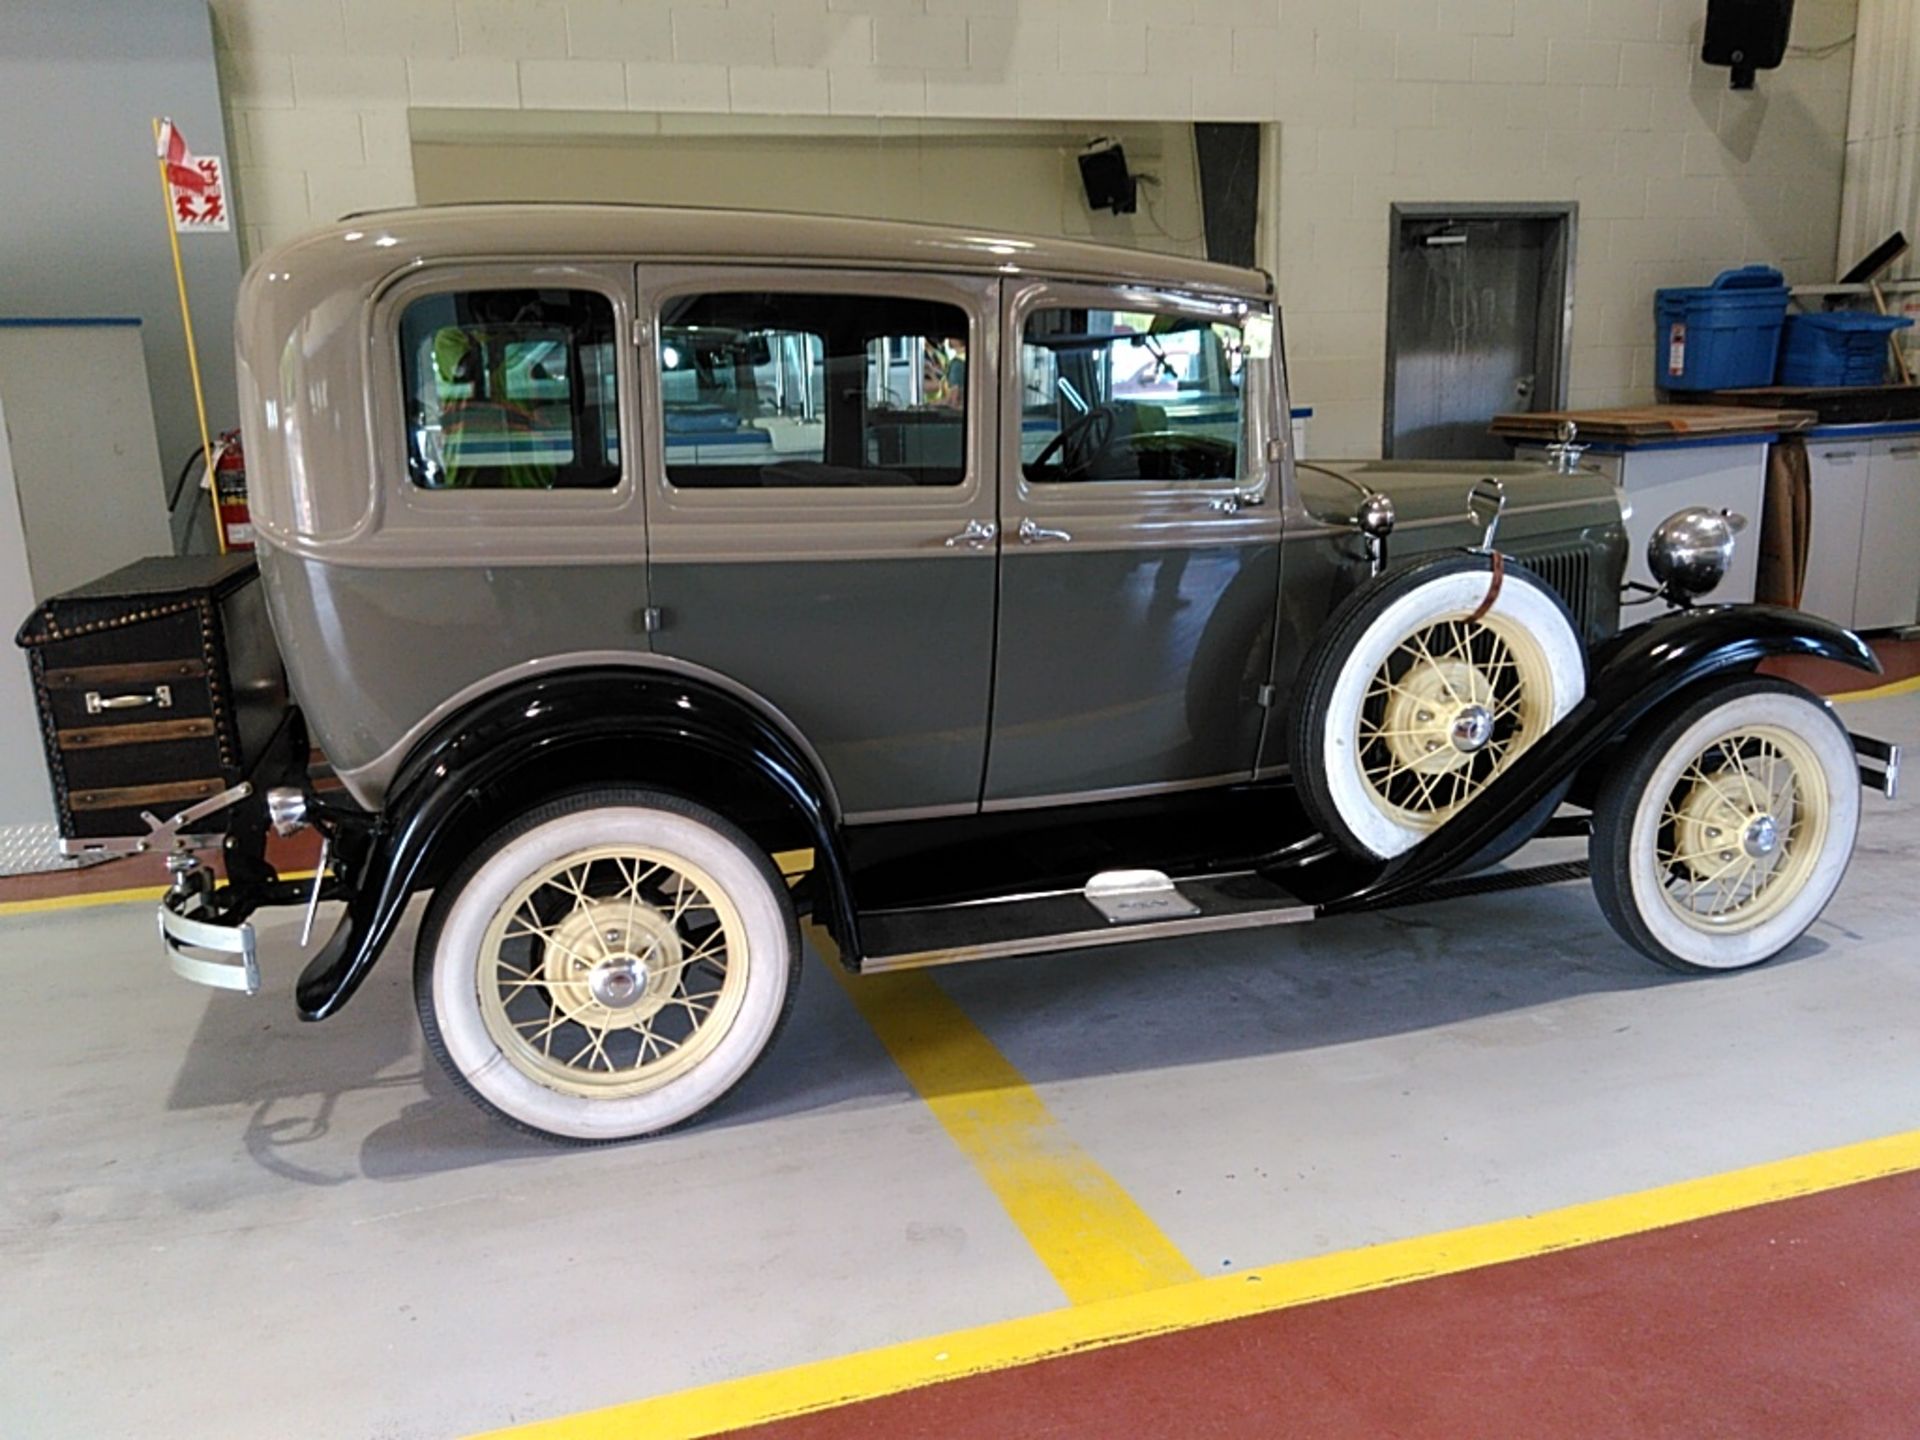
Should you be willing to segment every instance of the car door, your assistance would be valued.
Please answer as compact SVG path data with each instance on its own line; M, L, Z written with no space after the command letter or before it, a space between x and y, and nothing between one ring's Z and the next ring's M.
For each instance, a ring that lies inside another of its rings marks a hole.
M643 265L639 271L648 429L648 509L655 652L723 675L781 711L820 753L848 820L860 822L975 811L984 763L992 666L996 505L991 442L998 399L989 382L998 341L995 279L778 267Z
M1276 466L1269 457L1274 428L1271 311L1248 299L1025 280L1003 286L1000 599L992 725L984 806L1001 809L1203 786L1251 777L1260 743L1277 597L1281 521Z

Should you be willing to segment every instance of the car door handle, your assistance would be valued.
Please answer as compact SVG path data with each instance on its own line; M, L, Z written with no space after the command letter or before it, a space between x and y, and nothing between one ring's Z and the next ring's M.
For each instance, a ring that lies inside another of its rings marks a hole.
M946 538L943 543L946 548L957 548L963 546L976 551L984 549L991 545L998 533L996 524L973 519L969 520L965 528L957 534Z
M1066 530L1043 527L1037 524L1030 516L1022 519L1017 530L1018 538L1024 546L1046 541L1069 542L1072 537Z

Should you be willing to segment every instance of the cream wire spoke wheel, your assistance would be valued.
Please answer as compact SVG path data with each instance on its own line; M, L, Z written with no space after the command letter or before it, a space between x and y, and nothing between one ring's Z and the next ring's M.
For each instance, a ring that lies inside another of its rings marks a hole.
M1765 962L1793 943L1823 910L1841 881L1853 849L1860 812L1859 768L1850 737L1825 703L1787 683L1763 677L1721 681L1636 735L1639 752L1609 775L1597 799L1590 850L1596 897L1615 931L1653 959L1680 970L1737 970Z
M1826 778L1811 747L1798 736L1775 726L1756 726L1719 736L1685 768L1664 803L1655 842L1657 861L1666 879L1661 890L1667 902L1685 922L1732 933L1758 926L1787 905L1802 888L1825 842L1832 805Z
M745 970L729 960L745 950L740 916L713 879L680 857L656 850L600 846L565 857L527 878L502 905L486 935L476 982L489 1033L512 1064L555 1088L582 1094L639 1093L656 1086L708 1055L739 1007Z
M1545 731L1543 706L1553 689L1542 647L1523 628L1504 618L1475 619L1464 613L1442 618L1402 640L1375 673L1359 715L1356 740L1360 769L1378 807L1411 829L1433 829L1484 790L1488 783Z
M1304 659L1295 705L1291 760L1297 791L1316 824L1351 854L1388 859L1413 847L1467 806L1566 715L1585 693L1585 651L1565 605L1545 583L1516 563L1507 565L1497 590L1488 557L1453 551L1370 581L1338 607ZM1543 792L1542 821L1553 805Z
M764 852L725 819L686 800L647 791L603 790L548 803L497 832L435 895L416 953L416 997L428 1046L469 1093L522 1128L570 1140L616 1140L658 1132L691 1118L733 1088L764 1052L791 1007L800 951L790 895Z

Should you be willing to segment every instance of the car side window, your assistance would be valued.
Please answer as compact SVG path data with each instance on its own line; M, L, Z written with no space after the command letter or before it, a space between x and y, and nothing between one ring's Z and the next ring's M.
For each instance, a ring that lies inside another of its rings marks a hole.
M1051 307L1034 310L1024 322L1020 354L1022 467L1027 479L1037 483L1230 481L1240 477L1246 421L1247 338L1240 323L1192 314Z
M432 490L515 489L523 490L610 489L620 483L621 467L613 305L602 293L572 289L494 288L443 292L416 298L403 311L398 325L411 479L417 487Z
M695 293L667 300L661 308L658 347L666 476L675 487L705 489L954 486L965 478L968 314L953 304L905 297L757 291Z

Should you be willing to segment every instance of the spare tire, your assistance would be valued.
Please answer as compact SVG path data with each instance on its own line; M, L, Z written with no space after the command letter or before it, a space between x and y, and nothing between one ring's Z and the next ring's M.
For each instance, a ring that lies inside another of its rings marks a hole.
M1467 804L1581 700L1586 688L1586 654L1573 618L1556 592L1521 565L1508 559L1493 603L1485 603L1495 578L1491 556L1461 551L1420 559L1376 577L1340 603L1304 658L1295 695L1291 736L1292 773L1303 804L1316 825L1350 854L1384 860L1412 848Z

